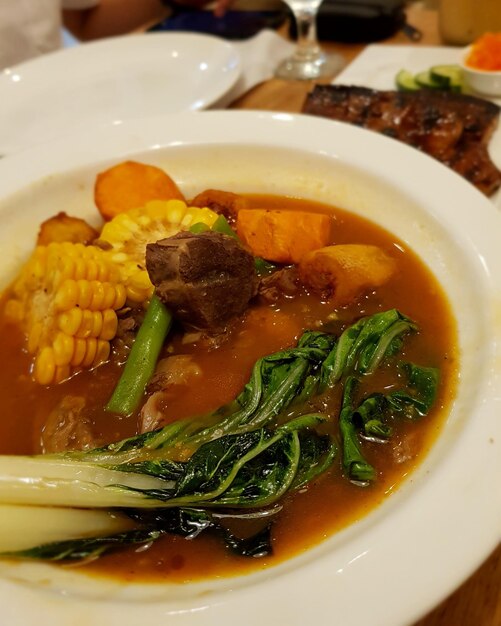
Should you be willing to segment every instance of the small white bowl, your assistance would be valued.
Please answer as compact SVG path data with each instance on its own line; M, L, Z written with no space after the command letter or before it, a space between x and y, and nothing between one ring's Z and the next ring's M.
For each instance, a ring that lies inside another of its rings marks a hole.
M474 68L465 63L471 51L472 45L466 47L462 54L460 64L462 68L465 84L472 90L480 94L495 97L501 97L501 70L482 70Z

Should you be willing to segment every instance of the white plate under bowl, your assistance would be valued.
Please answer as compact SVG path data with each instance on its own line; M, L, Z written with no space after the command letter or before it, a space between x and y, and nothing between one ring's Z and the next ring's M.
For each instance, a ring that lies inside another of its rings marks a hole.
M302 554L275 567L244 576L183 585L126 583L88 577L75 568L63 569L38 563L0 563L0 622L9 626L47 626L169 624L176 626L253 626L257 624L341 624L345 626L399 626L412 623L461 583L495 547L501 536L501 493L495 482L501 474L501 305L501 252L499 240L501 218L491 203L456 174L425 155L394 140L352 126L312 117L241 111L217 111L162 117L103 128L94 136L80 135L0 161L0 244L2 251L2 279L7 282L32 246L41 219L62 210L96 220L92 191L95 174L110 164L131 157L166 168L188 196L207 187L246 192L274 193L305 197L336 204L371 219L395 233L420 255L442 284L456 317L461 357L458 390L443 430L428 456L402 487L368 516Z
M7 69L0 73L0 155L10 154L67 133L82 124L88 125L132 118L207 108L227 93L236 83L241 71L240 57L235 47L225 40L207 35L191 33L148 33L110 38L51 53Z

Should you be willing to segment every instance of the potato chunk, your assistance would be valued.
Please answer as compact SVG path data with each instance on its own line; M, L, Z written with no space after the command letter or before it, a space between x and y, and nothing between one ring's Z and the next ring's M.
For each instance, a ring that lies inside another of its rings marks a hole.
M190 205L202 208L207 207L219 214L224 215L230 223L234 222L240 210L246 208L247 202L243 196L230 192L213 189L208 189L198 194L191 202Z
M144 206L147 202L154 200L185 199L175 183L164 171L157 167L132 161L125 161L97 175L94 192L95 204L105 220L109 220L119 213Z
M237 221L237 233L244 243L249 247L253 254L266 260L285 264L298 263L306 253L324 247L329 241L331 236L332 218L325 214L297 211L253 209L243 209L238 212Z
M396 261L378 246L362 244L343 244L325 247L305 255L299 264L299 274L302 281L308 286L317 291L321 292L339 306L349 304L365 292L372 290L386 283L396 271Z
M98 232L83 220L79 218L68 216L65 212L61 212L56 215L43 222L40 227L36 245L47 245L53 242L63 243L61 242L81 243L86 245L98 238Z

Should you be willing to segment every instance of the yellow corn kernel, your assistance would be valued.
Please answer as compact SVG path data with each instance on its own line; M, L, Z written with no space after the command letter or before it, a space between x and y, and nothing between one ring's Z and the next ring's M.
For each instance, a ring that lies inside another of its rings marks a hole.
M121 283L121 270L101 248L79 244L53 242L47 246L38 246L15 280L11 289L12 297L6 302L6 309L25 332L28 352L33 355L32 375L35 381L45 385L62 382L83 368L93 367L109 358L110 342L116 334L118 322L115 310L124 307L127 295L126 285Z
M74 340L72 336L67 335L63 332L59 332L56 337L53 344L54 361L57 366L61 366L68 365L71 361L74 351Z
M103 300L103 310L111 309L115 301L116 296L116 292L114 287L115 286L108 282L103 284L104 289Z
M109 278L108 264L104 262L98 262L98 271L97 280L103 282L108 280Z
M76 306L78 302L78 296L79 294L77 282L71 279L66 279L58 288L54 299L54 303L56 310L62 311L70 309Z
M87 368L91 367L93 363L96 356L97 350L97 339L92 337L91 337L86 340L86 349L85 356L82 362L82 367Z
M106 309L102 314L102 325L101 332L99 336L100 340L110 341L116 335L118 324L118 319L115 311L111 309Z
M73 278L78 281L87 277L88 265L91 261L90 259L82 258L75 258L75 268Z
M71 309L62 313L58 317L58 325L59 329L68 335L72 336L76 335L82 323L83 317L83 313L82 309L78 307L75 307Z
M61 268L59 274L61 278L61 283L65 279L73 278L76 273L76 259L73 257L68 255L68 256L61 259Z
M103 304L104 296L104 288L102 282L98 281L92 281L91 286L92 292L92 296L91 301L89 307L92 311L97 311L101 309Z
M81 338L86 338L91 336L93 325L94 327L94 320L93 313L90 309L86 309L82 311L82 320L80 326L74 336Z
M84 278L90 281L96 280L98 276L99 270L97 261L94 259L88 259L87 263L87 267L86 274Z
M132 288L149 290L152 285L147 272L137 269L129 276L129 284Z
M93 321L91 333L91 337L98 338L101 333L103 322L102 313L99 311L93 311L92 315Z
M78 306L83 309L89 309L92 298L92 289L90 280L77 280L78 294Z
M125 252L121 252L113 254L112 259L115 263L120 264L127 262L129 257L128 256Z
M87 345L85 339L79 338L75 338L74 351L71 361L71 367L77 367L82 364L85 357Z
M45 346L38 354L35 360L33 376L37 382L43 385L47 385L51 384L54 378L56 367L53 351L50 346Z
M213 211L207 208L189 207L186 212L185 218L183 220L183 224L186 219L186 225L187 229L196 223L203 223L208 225L206 226L212 227L217 218L217 214Z
M165 218L166 214L166 202L159 200L154 200L149 202L148 202L145 208L147 211L149 216L152 220L157 221Z
M181 222L186 212L186 204L180 200L173 200L168 203L166 214L171 224L177 225L181 225Z
M55 369L54 377L54 381L52 382L59 383L64 382L65 380L69 378L71 374L71 370L69 365L64 365L62 366L57 366Z
M99 365L103 363L108 359L110 352L110 345L108 341L102 340L97 340L96 349L96 353L94 359L93 366Z
M144 303L150 298L154 291L153 284L148 290L140 289L135 288L131 286L127 286L127 297L133 302L139 303L143 302Z
M112 307L115 310L122 309L126 301L127 295L125 286L121 284L117 284L115 287L115 300Z

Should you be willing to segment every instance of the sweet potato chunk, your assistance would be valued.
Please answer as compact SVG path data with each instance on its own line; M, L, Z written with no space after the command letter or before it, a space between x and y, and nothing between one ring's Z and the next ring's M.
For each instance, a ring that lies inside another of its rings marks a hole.
M345 244L329 246L312 252L304 256L299 265L299 274L302 281L316 291L323 293L325 297L331 298L336 305L341 306L348 304L356 299L365 292L379 287L389 280L396 270L396 261L383 250L377 246L360 244Z
M109 220L119 213L145 205L150 200L185 199L176 184L164 171L157 167L132 161L125 161L97 175L95 186L94 195L96 206L105 220Z
M68 216L65 212L61 212L56 215L43 222L40 227L37 239L37 245L47 245L53 242L67 242L89 244L93 241L98 238L98 232L83 220L79 218Z
M325 246L330 241L332 220L329 215L297 211L249 209L243 209L238 212L237 221L237 233L244 243L249 247L253 254L266 260L285 264L298 263L307 253Z

